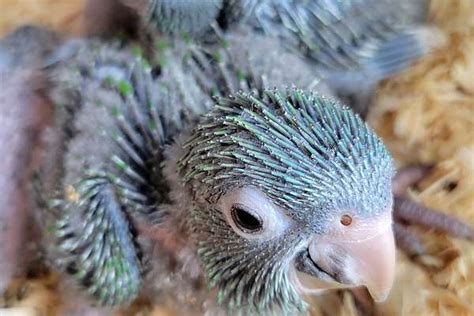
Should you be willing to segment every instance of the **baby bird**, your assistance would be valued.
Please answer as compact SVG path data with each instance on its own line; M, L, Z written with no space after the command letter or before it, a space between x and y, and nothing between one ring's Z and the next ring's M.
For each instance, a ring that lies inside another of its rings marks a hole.
M126 306L145 288L159 302L171 301L188 312L269 313L293 313L307 308L302 296L331 288L366 286L375 299L382 300L388 295L393 279L395 249L392 228L392 178L394 171L391 158L381 141L357 115L334 99L322 96L319 92L330 93L322 82L315 82L306 62L283 48L277 40L260 37L258 49L249 51L230 49L210 50L179 42L163 52L165 60L158 74L137 52L93 42L74 44L80 47L74 56L50 69L53 87L50 96L57 108L55 122L50 131L37 181L37 190L50 243L49 250L53 263L74 279L79 287L103 306ZM257 38L253 35L230 38L230 47L252 42ZM304 89L288 88L288 82Z

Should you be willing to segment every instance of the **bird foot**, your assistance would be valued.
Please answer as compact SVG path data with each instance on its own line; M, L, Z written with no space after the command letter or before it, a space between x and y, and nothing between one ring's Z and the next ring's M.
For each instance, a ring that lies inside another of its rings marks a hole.
M430 208L421 205L404 196L408 188L417 183L427 175L431 171L431 167L423 165L406 167L399 171L395 177L393 182L394 202L394 231L397 245L411 257L416 257L425 254L425 249L418 237L408 229L408 225L416 225L438 232L447 234L454 237L470 240L474 240L474 228L460 220Z

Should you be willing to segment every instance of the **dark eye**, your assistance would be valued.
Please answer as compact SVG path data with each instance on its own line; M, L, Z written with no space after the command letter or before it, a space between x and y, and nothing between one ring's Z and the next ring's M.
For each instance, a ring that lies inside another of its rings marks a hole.
M231 211L231 215L233 220L239 229L245 232L250 233L254 233L260 231L262 228L262 223L261 219L246 211L242 205L233 205Z

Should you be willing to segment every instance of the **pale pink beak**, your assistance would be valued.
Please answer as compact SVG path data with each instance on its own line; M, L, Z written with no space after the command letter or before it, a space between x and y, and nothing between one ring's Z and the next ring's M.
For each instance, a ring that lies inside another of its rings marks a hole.
M353 223L352 227L345 227L327 235L315 237L309 245L309 254L311 259L317 267L329 275L335 282L324 282L324 286L319 282L312 282L307 279L308 275L302 277L302 273L297 273L300 285L309 290L318 290L338 287L345 287L366 286L375 301L382 301L386 299L391 289L394 278L395 268L395 245L392 227L391 213L368 222L364 221Z

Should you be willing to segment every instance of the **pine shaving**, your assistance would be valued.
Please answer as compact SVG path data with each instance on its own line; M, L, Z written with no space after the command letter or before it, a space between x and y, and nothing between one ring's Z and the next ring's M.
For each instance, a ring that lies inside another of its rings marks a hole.
M7 34L20 26L30 24L40 25L71 34L79 34L82 21L82 9L85 0L0 0L0 36Z

